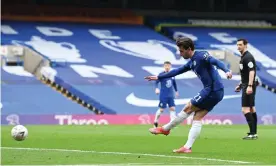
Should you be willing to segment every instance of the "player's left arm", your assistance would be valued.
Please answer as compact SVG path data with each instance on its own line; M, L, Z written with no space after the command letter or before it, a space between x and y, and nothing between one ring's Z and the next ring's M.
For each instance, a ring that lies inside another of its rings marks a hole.
M173 86L176 92L179 91L177 89L177 85L174 77L173 82Z
M161 79L173 77L188 71L191 70L190 65L191 65L191 61L189 61L189 62L182 66L182 67L172 70L169 72L165 73L165 72L160 74L157 76L146 76L145 79L149 81L156 80L161 80Z
M175 94L177 98L179 95L176 82L175 78L173 78L173 86L175 90Z
M251 94L253 91L252 87L253 85L254 77L255 73L254 69L254 65L253 61L254 61L253 57L247 57L245 60L245 64L243 65L247 65L249 72L249 80L247 89L246 93L247 91L247 94Z
M207 52L203 55L203 59L209 63L217 67L222 70L226 73L228 78L231 78L232 76L231 70L227 68L224 64L225 63L223 63L219 60L211 56L210 56L208 52Z
M248 85L253 85L254 77L255 73L254 69L254 65L253 61L254 61L253 57L248 57L245 61L245 62L248 67L249 71L249 80Z
M160 82L161 81L157 80L155 82L155 93L158 94L160 93L160 91L158 87L158 85Z
M250 70L249 75L249 80L248 85L253 85L254 78L255 72L254 70Z
M206 52L203 56L204 60L205 60L209 63L216 66L220 69L224 71L226 73L230 71L221 61L211 56Z
M155 83L155 88L158 88L158 84L161 82L158 80L156 80Z

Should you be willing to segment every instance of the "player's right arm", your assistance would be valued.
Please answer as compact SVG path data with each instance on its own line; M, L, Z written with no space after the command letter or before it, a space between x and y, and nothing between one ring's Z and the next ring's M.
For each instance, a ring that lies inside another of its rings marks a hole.
M158 79L168 78L173 77L188 71L192 69L190 67L191 61L189 61L189 62L182 66L182 67L172 70L171 71L166 73L162 73L158 75Z
M155 93L158 94L160 93L160 91L158 87L159 82L161 81L157 80L155 82Z
M235 92L240 92L241 91L241 87L242 83L240 82L235 88Z

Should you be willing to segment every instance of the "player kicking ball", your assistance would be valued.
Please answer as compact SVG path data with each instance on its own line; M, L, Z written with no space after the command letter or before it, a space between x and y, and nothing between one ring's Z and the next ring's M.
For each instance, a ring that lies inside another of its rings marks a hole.
M154 126L157 127L158 127L158 121L165 108L167 108L167 104L169 106L170 112L170 120L172 120L176 117L175 108L174 98L179 96L177 89L177 85L174 77L169 77L161 80L156 80L155 86L156 86L155 92L156 94L160 94L159 97L160 102L159 103L159 108L156 113L154 122ZM161 73L159 74L164 74L169 72L171 68L171 64L169 61L165 61L167 62L164 62L164 71ZM161 92L158 87L158 86L159 82L161 85ZM175 92L175 96L174 94Z
M177 116L177 117L164 126L155 128L150 128L149 131L153 134L162 134L166 135L170 134L170 130L184 121L190 114L194 112L193 120L186 144L178 149L173 150L173 152L178 153L192 153L192 147L195 141L200 134L202 126L201 120L223 99L224 93L224 87L222 83L221 78L217 70L217 68L221 69L225 72L228 79L232 79L232 74L230 70L226 68L224 64L218 60L209 55L208 51L195 51L194 45L193 41L189 38L179 38L176 42L180 52L180 55L185 59L191 59L188 63L181 67L177 69L171 70L170 72L161 74L158 76L148 76L144 78L150 81L153 80L161 80L167 78L173 77L188 71L193 70L203 84L204 88L194 97L190 101Z

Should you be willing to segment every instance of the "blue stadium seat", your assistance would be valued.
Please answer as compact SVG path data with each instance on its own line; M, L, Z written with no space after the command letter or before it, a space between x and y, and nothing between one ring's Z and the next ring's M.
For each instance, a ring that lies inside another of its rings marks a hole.
M89 113L93 114L92 112L78 104L77 104L63 96L63 95L57 92L53 89L43 84L38 80L32 76L20 76L12 74L6 71L13 71L17 70L17 74L21 67L8 67L11 68L5 70L1 69L1 97L2 95L1 101L3 106L1 114L5 115L14 114L22 115L33 114L55 115L62 114L89 114ZM12 68L18 68L16 69L11 69Z

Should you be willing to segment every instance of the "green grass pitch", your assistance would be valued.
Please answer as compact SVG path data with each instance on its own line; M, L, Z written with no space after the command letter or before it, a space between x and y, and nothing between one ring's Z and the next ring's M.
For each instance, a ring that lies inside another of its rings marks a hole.
M203 126L201 135L194 145L192 154L173 154L172 150L181 146L186 142L187 137L190 126L179 126L173 130L169 136L157 135L152 135L147 131L150 126L144 125L131 125L129 126L26 126L29 131L29 137L24 141L18 142L12 139L10 133L12 126L2 126L1 137L1 160L2 164L30 165L61 164L129 164L135 165L135 163L142 165L184 165L198 164L239 165L244 164L253 165L276 164L276 126L259 126L259 140L241 140L249 128L245 125L239 126L213 126L209 125Z

